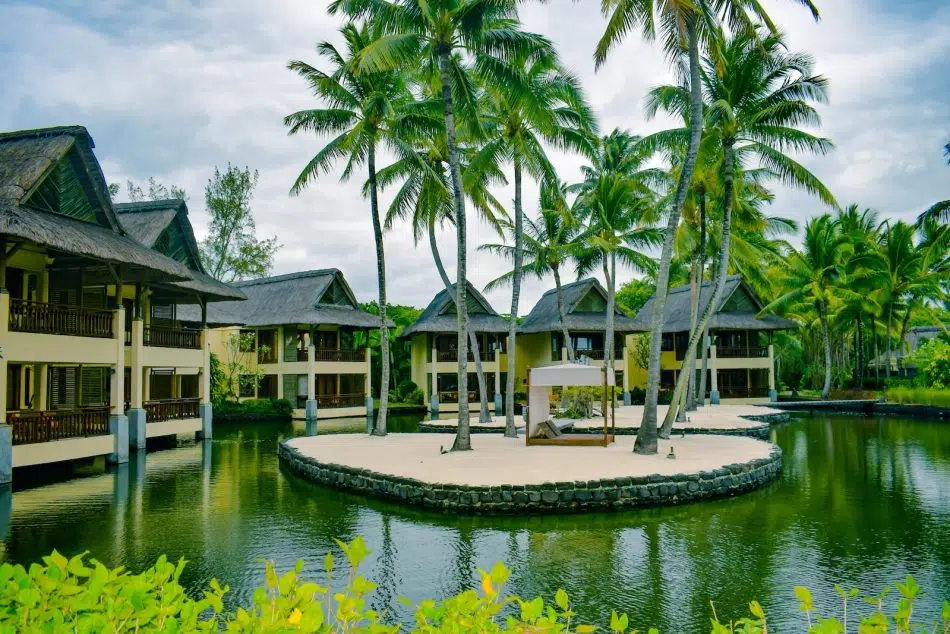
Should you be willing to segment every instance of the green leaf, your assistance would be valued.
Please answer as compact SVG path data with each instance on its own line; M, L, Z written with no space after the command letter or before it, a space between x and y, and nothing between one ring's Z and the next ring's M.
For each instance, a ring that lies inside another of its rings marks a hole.
M760 619L765 619L765 615L763 609L758 601L750 601L750 612L756 617Z
M567 593L562 589L558 589L555 595L555 602L558 607L565 611L569 609L569 602Z
M803 612L809 612L813 610L813 601L811 593L806 587L800 586L794 586L794 593L800 604L799 609Z

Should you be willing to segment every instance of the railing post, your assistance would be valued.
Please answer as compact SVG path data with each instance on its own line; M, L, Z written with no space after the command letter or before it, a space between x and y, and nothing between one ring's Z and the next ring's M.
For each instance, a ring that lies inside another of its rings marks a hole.
M199 417L201 421L201 430L195 434L197 439L212 440L212 421L213 415L211 399L210 331L206 326L201 329L200 341L202 356L202 365L199 383L200 387L199 402Z
M316 371L316 350L312 338L307 347L307 400L305 406L305 428L307 436L313 436L317 435L318 407L318 403L316 399L315 381Z
M709 359L708 364L711 378L710 405L716 405L720 404L720 393L718 389L717 362L717 345L709 345Z
M439 416L439 404L438 381L438 353L437 349L434 345L432 349L431 374L430 412L430 420L437 420Z
M143 406L143 365L144 357L143 343L144 323L140 315L133 320L131 327L130 364L130 407L127 413L129 428L129 438L130 448L141 451L146 449L146 412Z
M770 402L777 402L777 396L774 359L774 351L772 343L768 345L768 363L769 399Z
M500 368L500 349L496 348L494 352L495 372L495 382L494 399L495 415L499 416L503 415L503 405L501 393Z
M113 311L113 340L115 344L115 361L112 374L110 404L109 425L109 431L114 437L114 451L106 457L109 462L117 464L123 464L128 462L129 447L129 423L124 411L124 381L125 351L124 310L120 305Z

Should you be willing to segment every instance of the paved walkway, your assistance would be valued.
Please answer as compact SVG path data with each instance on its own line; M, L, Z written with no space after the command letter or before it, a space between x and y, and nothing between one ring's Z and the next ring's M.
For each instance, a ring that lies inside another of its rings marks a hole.
M712 471L730 465L768 458L775 445L748 437L696 435L659 442L659 453L652 456L640 456L632 452L635 436L621 436L609 447L525 446L523 438L512 439L497 435L472 436L473 451L441 454L441 449L449 450L455 437L450 434L390 434L382 439L354 433L292 438L286 444L319 463L345 466L435 484L478 486L520 485L596 480L655 475L689 474ZM666 458L671 446L675 449L676 460Z

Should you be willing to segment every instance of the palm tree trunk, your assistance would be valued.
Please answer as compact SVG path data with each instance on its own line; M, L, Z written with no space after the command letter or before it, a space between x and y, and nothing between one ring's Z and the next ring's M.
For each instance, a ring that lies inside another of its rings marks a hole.
M725 284L728 273L734 176L735 172L734 139L724 139L722 144L723 148L723 206L724 210L721 247L716 282L710 299L704 310L700 321L696 328L691 331L686 353L687 357L695 357L696 348L701 332L705 330L712 315L717 309ZM660 438L669 438L677 412L677 406L685 391L687 375L681 372L677 380L672 400L659 433Z
M708 366L709 338L708 325L703 332L702 346L701 347L702 351L701 358L702 356L701 372L697 397L698 405L704 407L707 381Z
M485 423L492 422L487 401L487 385L480 355L480 347L477 335L471 327L468 328L468 335L476 369L477 381L479 386L480 412L479 423ZM430 224L429 235L430 248L438 271L447 293L454 303L458 300L452 284L445 270L438 248L435 236L435 226Z
M904 362L903 358L907 327L911 316L911 310L909 303L901 323L900 335L898 342L898 363L899 367L903 372L904 366Z
M885 343L886 351L886 360L885 375L887 380L889 381L891 374L890 370L891 368L891 361L892 357L891 353L892 349L891 340L893 313L893 303L891 302L888 307L888 313L886 325L886 339Z
M372 143L368 150L367 158L371 211L376 252L378 283L378 298L380 318L381 358L380 391L380 403L376 423L373 429L373 435L380 436L385 436L387 432L387 417L390 374L390 349L389 330L387 324L387 304L385 259L383 238L378 206L375 159L375 147ZM373 398L371 393L368 398Z
M830 394L832 371L832 359L831 344L827 322L827 318L823 304L819 302L818 311L824 344L825 368L825 375L824 384L822 392L822 400L827 400Z
M699 270L699 292L701 293L705 269L706 259L706 193L704 188L700 188L699 195L700 221L700 236L699 255L700 259ZM693 404L693 409L705 405L705 395L708 349L708 326L703 332L703 338L700 346L702 361L702 368L698 391L696 391Z
M515 355L516 343L517 317L520 299L523 259L522 170L520 158L516 153L514 160L514 210L515 218L512 293L508 338L505 417L505 437L517 437L514 416Z
M457 431L452 451L471 450L468 404L468 345L467 283L466 272L467 260L466 221L464 200L457 147L453 103L450 80L450 47L442 45L438 52L446 132L446 138L454 201L457 238L457 296L456 300L458 344L458 422Z
M871 317L872 326L872 334L874 351L875 365L875 377L878 390L880 387L880 358L879 344L873 316Z
M695 379L696 355L692 354L689 358L684 360L688 367L689 375L687 379L686 401L685 407L681 407L677 419L678 421L685 422L685 411L695 411L696 407L695 400L696 383ZM694 331L698 317L699 296L701 291L701 287L698 269L699 266L698 257L694 254L692 265L691 278L691 299L690 322L690 332Z
M669 274L676 231L695 166L702 134L702 92L698 35L695 15L690 15L686 21L689 61L691 103L690 108L690 139L688 149L677 186L667 226L658 269L656 291L651 322L650 355L648 365L648 375L643 416L634 446L635 454L657 454L657 407L660 373L660 354L663 319L669 284Z
M604 358L604 365L607 370L608 375L613 373L615 368L614 358L615 354L615 286L616 264L616 251L610 251L610 271L608 269L606 256L604 262L604 269L608 292L607 303L606 326ZM615 388L608 383L603 399L604 414L606 414L606 409L613 401Z
M559 266L556 265L552 267L556 288L559 316L562 330L562 334L568 354L568 359L572 364L575 360L575 354L566 321L566 309L559 271Z
M864 377L864 358L863 323L862 315L858 314L856 326L856 352L855 356L856 372L856 389L862 390Z

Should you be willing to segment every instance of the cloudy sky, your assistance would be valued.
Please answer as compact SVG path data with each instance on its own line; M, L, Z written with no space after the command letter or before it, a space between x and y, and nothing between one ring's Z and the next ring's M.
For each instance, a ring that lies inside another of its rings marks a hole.
M276 260L275 273L326 267L340 267L361 299L371 299L375 292L375 264L369 213L355 183L341 184L329 176L296 199L286 193L300 169L322 144L318 137L287 137L281 117L312 104L303 83L284 68L290 58L316 62L315 42L335 38L339 21L324 14L324 0L166 0L68 0L27 3L0 1L0 130L71 124L86 125L97 145L97 153L109 182L141 181L151 176L187 190L191 217L200 239L207 223L202 190L215 165L244 164L261 171L253 205L260 235L277 235L283 246ZM950 6L943 0L819 0L824 18L816 25L795 1L769 0L764 3L788 35L790 48L809 50L831 82L831 104L822 108L823 132L838 148L828 158L802 158L843 202L874 207L887 216L910 219L934 201L950 196L950 170L940 151L950 137ZM644 121L641 98L650 87L672 79L657 47L634 38L613 53L607 65L595 74L591 53L604 25L596 0L554 0L522 9L525 27L553 38L567 65L580 76L605 131L619 126L641 134L666 127L666 120ZM396 227L386 238L391 302L424 306L440 286L426 246L415 247L408 227ZM804 219L823 210L821 204L795 192L781 191L770 213ZM469 277L479 287L503 271L504 263L472 251ZM552 281L528 282L522 296L520 311L526 312ZM576 180L580 160L570 156L555 157L562 180ZM473 222L469 234L472 246L494 239L486 228ZM500 312L509 312L510 300L504 290L488 296ZM455 249L448 233L439 240L448 260ZM536 190L528 188L526 211L535 213Z

